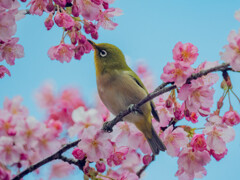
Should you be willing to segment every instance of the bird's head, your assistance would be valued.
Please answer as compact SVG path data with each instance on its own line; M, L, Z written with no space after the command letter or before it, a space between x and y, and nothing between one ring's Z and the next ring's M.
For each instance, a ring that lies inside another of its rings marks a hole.
M88 40L89 42L92 46L95 52L94 53L94 57L95 65L97 72L102 73L113 70L118 69L124 69L128 68L127 64L126 63L124 55L120 49L112 44L104 43L97 44L90 40Z

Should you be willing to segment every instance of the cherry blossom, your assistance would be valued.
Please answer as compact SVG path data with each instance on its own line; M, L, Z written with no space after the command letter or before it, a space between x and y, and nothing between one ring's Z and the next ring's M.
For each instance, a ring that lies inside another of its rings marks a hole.
M110 135L99 131L97 134L95 128L94 127L90 127L92 132L90 133L96 133L94 136L90 135L90 136L87 135L82 137L82 139L79 143L78 145L79 149L83 150L84 153L86 153L87 157L88 160L91 161L95 161L95 162L102 158L108 158L109 154L111 154L113 150L112 144L107 140L111 137L108 136Z
M171 156L178 156L179 152L180 152L180 148L184 147L188 144L189 140L187 136L187 132L186 132L181 128L177 128L173 130L173 126L169 126L161 135L161 137L167 149L167 153Z
M75 150L72 151L72 155L75 156L73 157L79 160L83 160L84 159L86 154L80 149L77 147L73 149Z
M24 49L22 45L18 44L16 44L19 40L19 38L12 38L6 42L2 44L0 44L0 61L3 61L5 59L8 64L10 65L14 65L15 63L15 59L18 58L22 58L24 55Z
M204 137L204 134L195 134L191 140L190 144L193 148L193 150L202 151L207 150L207 145L206 141Z
M171 63L167 63L167 64L163 69L163 74L161 75L161 79L165 82L173 82L177 85L175 86L181 87L185 83L187 79L194 71L190 66L189 64L184 64L186 63L179 61L178 61Z
M198 55L198 51L197 47L190 43L188 43L182 44L182 42L178 42L174 47L172 51L173 53L173 59L176 61L182 61L191 65L192 64L195 62L199 54Z
M231 126L232 126L236 125L240 123L240 116L236 111L232 110L229 110L231 111L227 111L224 115L223 118L223 122L228 125Z
M221 55L221 59L227 63L230 63L231 67L236 71L239 71L240 69L240 36L240 32L237 33L236 31L232 30L229 35L228 38L228 40L229 44L224 46L225 52L221 52L220 55Z
M66 28L68 29L74 26L75 23L74 22L73 18L71 16L64 12L64 13L57 12L57 13L54 18L54 20L57 26Z
M31 13L29 14L33 14L41 16L46 9L47 3L48 3L47 0L31 0L27 6L31 5L30 8L29 12Z
M122 15L122 10L117 8L108 8L108 9L102 12L101 11L98 17L98 22L97 27L103 26L102 27L105 29L111 30L115 29L115 28L118 24L113 22L111 19L111 18L115 16L119 16Z
M183 148L179 155L178 164L178 170L176 174L175 175L179 177L180 180L187 179L192 180L200 175L206 175L206 169L203 167L206 165L210 162L211 159L209 154L206 150L202 151L192 151L194 150L190 147L187 147Z
M61 43L57 46L55 46L51 47L48 51L48 55L52 61L53 60L55 59L61 62L62 64L65 60L65 62L70 62L74 54L74 47L73 45L69 45L62 42L63 43Z

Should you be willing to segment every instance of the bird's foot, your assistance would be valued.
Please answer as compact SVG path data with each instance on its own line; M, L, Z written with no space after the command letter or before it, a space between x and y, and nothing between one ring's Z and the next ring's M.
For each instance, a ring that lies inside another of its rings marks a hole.
M134 113L135 114L143 114L143 113L138 107L137 108L135 104L131 104L128 106L128 110Z
M104 123L102 129L105 133L106 132L111 133L113 131L111 123L111 121L107 121L105 122Z

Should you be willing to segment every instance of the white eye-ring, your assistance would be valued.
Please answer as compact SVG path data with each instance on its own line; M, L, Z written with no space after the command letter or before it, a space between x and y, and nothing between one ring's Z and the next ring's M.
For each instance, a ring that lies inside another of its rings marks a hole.
M105 50L101 50L100 52L100 56L103 57L107 56L107 52Z

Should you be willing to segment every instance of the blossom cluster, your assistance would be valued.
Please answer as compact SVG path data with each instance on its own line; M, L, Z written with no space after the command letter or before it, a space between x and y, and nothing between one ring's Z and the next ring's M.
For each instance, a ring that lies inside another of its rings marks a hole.
M79 61L83 55L90 52L92 48L86 37L83 33L90 34L93 39L98 39L98 31L100 27L103 27L104 29L113 30L118 24L112 21L113 16L118 16L122 14L121 10L117 8L109 7L115 0L31 0L29 4L30 8L29 13L33 15L37 15L41 16L45 12L49 14L44 23L47 30L51 30L55 23L58 27L63 28L64 33L61 40L59 45L51 47L48 52L48 54L51 60L57 60L61 62L70 62L73 57ZM71 44L67 44L63 41L67 35L70 39Z
M20 7L20 3L16 0L15 1L11 0L4 0L0 2L0 61L1 63L4 59L8 65L15 65L15 59L18 58L22 58L24 55L24 49L22 45L16 43L20 40L16 37L12 37L15 35L17 28L16 21L24 17L23 12L18 9ZM5 66L1 65L0 66L0 78L3 78L5 74L11 75L9 71Z
M59 149L63 142L59 137L60 133L59 128L53 123L45 123L37 121L33 116L29 116L28 109L22 105L21 106L22 99L19 95L11 99L6 98L4 102L3 107L0 111L0 160L0 177L5 180L9 180L11 176L11 172L15 173L13 169L26 168L31 165L50 155ZM10 167L12 168L10 172Z

